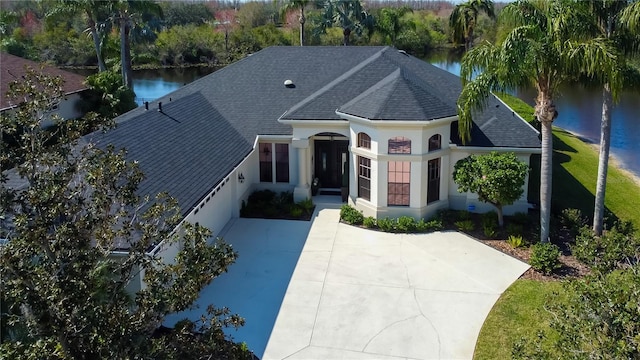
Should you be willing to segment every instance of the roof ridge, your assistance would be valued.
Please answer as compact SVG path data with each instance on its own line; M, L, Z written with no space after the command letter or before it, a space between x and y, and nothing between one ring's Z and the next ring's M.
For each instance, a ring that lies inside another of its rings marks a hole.
M286 111L281 115L280 119L284 118L287 114L292 113L306 105L312 101L338 84L352 76L375 60L381 57L383 53L387 51L390 47L386 45L385 47L350 69L313 93L306 98L296 104Z
M336 111L341 112L340 109L347 108L376 92L384 88L388 85L395 81L397 81L399 76L401 76L401 68L396 68L396 69L379 81L360 94L344 104ZM388 97L384 104L379 107L381 109L389 101Z

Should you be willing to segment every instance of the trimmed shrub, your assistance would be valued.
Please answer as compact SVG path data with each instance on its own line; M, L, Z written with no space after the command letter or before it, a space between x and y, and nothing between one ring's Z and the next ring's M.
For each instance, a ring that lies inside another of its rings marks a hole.
M426 223L426 227L427 231L438 231L443 229L444 227L442 221L439 219L432 219Z
M353 207L347 204L346 204L341 207L340 216L341 220L349 224L354 225L359 225L363 223L364 217L362 213Z
M364 218L363 223L363 225L364 227L369 229L377 227L376 226L376 219L371 216Z
M409 216L401 216L401 217L397 219L397 222L396 227L399 232L403 232L406 233L415 231L416 227L416 222L414 218Z
M497 232L494 226L488 225L484 225L483 227L483 231L484 235L488 238L494 238L497 233Z
M309 214L313 211L314 207L313 201L311 199L307 198L303 200L302 200L296 204L305 212L303 213Z
M508 239L506 241L512 248L516 248L521 247L525 245L525 241L521 235L509 235Z
M491 238L495 236L497 232L496 231L497 225L498 227L498 222L497 213L492 211L482 214L481 218L481 222L483 229L484 235L489 238Z
M587 225L587 218L583 216L580 210L572 208L562 210L561 217L561 222L564 227L568 230L571 237L574 238L579 234L583 226Z
M546 242L548 243L539 243L532 246L532 251L530 259L530 264L534 269L543 273L548 274L561 267L560 260L559 262L560 250L556 245Z
M613 226L614 228L605 232L598 238L588 226L583 226L580 230L575 243L571 248L572 252L577 259L601 272L608 273L627 264L632 264L637 261L640 254L640 238L636 237L633 232L633 227L629 228Z
M290 215L293 217L297 217L295 218L302 216L303 212L303 209L297 205L293 205L290 209Z
M461 221L456 221L454 224L460 231L467 232L473 231L475 229L475 225L473 221L471 220L459 220Z
M393 220L388 217L383 218L385 219L378 219L377 224L377 225L380 229L381 230L385 232L395 232L396 225L394 220Z

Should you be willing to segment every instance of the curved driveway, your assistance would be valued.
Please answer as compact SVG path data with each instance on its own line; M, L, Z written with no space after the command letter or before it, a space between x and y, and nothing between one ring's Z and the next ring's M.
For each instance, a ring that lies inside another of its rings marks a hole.
M200 307L167 317L164 325L171 326L184 317L197 320L209 304L226 307L245 318L246 325L237 330L225 330L237 341L243 341L262 359L470 359L481 327L489 311L502 292L527 269L527 265L457 232L439 232L427 234L391 234L361 229L339 223L339 204L321 204L316 207L313 222L234 218L222 231L222 237L240 253L237 262L202 291L197 303ZM314 201L335 201L337 197L315 197Z
M438 232L427 234L392 234L361 229L339 223L339 208L319 207L289 284L262 359L472 359L477 336L488 313L503 291L527 269L528 265L457 232Z

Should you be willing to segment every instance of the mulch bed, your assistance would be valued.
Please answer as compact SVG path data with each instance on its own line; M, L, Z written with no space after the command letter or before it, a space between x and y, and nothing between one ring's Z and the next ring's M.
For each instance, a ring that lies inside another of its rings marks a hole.
M590 270L587 266L577 260L574 256L567 254L563 251L563 255L558 258L563 266L550 275L546 275L537 271L532 268L530 268L519 278L546 281L553 281L579 278L589 274ZM531 249L527 247L513 248L504 240L477 240L493 248L522 261L528 263L530 258Z
M566 229L561 229L556 231L552 235L552 243L559 247L561 252L559 259L562 266L549 275L547 275L530 268L519 278L543 281L554 281L574 279L583 277L590 273L590 268L575 258L571 253L570 247L573 240ZM501 231L496 239L487 239L482 231L476 230L467 234L484 244L529 264L532 249L528 246L514 248L506 242L507 234ZM538 239L539 235L536 228L529 228L525 229L526 239Z

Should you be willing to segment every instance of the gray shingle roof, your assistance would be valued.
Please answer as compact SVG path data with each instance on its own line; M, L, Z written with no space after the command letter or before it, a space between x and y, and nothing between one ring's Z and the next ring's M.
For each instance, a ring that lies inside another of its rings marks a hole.
M151 103L149 111L141 107L119 116L116 129L105 134L91 134L101 145L114 144L116 148L127 147L129 159L138 160L146 176L140 187L140 195L152 195L165 190L177 198L185 215L238 164L250 153L257 135L292 135L292 128L277 119L315 120L340 119L335 112L337 108L375 119L423 120L455 115L457 97L461 89L460 79L421 60L408 56L388 47L270 47L196 81ZM496 108L498 100L490 99L488 109L476 117L470 146L539 147L537 133L522 121L515 119L503 104ZM296 86L284 87L284 80L291 80ZM163 113L157 112L158 102L163 102ZM452 141L458 143L457 136L452 134Z
M374 120L430 120L448 117L456 115L456 109L444 103L421 87L415 84L406 77L406 72L398 69L340 108L339 112Z

